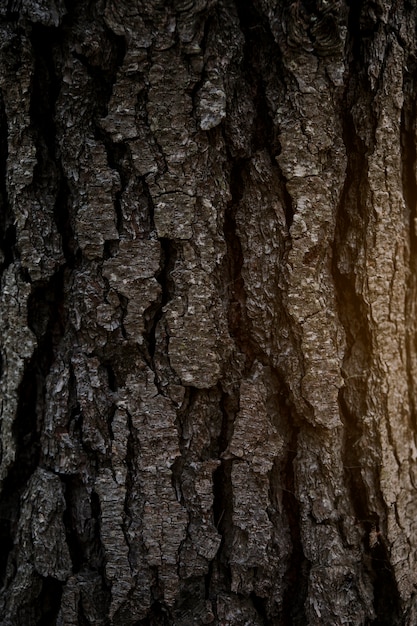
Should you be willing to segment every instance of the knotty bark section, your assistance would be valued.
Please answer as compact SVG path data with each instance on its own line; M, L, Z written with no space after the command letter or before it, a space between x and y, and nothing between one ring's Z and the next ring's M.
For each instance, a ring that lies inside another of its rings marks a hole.
M292 2L211 0L164 2L25 0L0 6L0 359L1 413L0 502L0 611L4 625L263 624L289 625L414 624L416 619L416 338L416 10L406 2Z

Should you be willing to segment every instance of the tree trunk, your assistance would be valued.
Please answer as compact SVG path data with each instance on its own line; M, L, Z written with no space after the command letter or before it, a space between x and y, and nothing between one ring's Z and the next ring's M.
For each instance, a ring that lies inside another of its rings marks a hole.
M2 626L151 625L417 625L417 395L416 289L417 263L416 103L417 99L417 6L408 0L106 0L4 0L0 4L0 328L1 380L0 619Z

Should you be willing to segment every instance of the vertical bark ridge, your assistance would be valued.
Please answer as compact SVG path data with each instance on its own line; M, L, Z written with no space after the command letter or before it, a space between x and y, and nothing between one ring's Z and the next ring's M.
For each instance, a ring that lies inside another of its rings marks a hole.
M384 25L372 22L363 9L356 14L358 26L350 31L363 43L352 46L361 70L357 72L356 86L352 93L357 93L351 100L348 98L354 118L354 125L349 134L356 138L357 154L362 153L367 163L362 169L367 172L364 186L357 185L356 190L357 201L353 200L355 193L347 192L344 213L348 213L350 221L354 215L355 205L360 208L367 225L368 237L354 243L353 232L361 229L350 227L341 231L350 245L340 246L338 266L346 277L351 273L353 293L349 300L357 302L356 310L361 312L361 318L353 325L354 315L342 316L348 336L353 340L352 348L348 348L345 369L353 371L351 375L346 377L346 385L343 391L344 397L351 407L359 406L358 401L353 398L361 396L361 386L368 390L362 396L366 399L365 404L358 413L360 430L355 437L356 452L353 454L347 445L347 454L358 467L361 477L357 479L362 485L366 501L362 506L367 522L366 531L370 539L365 545L372 557L371 563L375 573L373 577L375 607L378 623L401 623L401 595L404 588L404 582L398 571L393 554L397 528L404 528L397 506L388 504L394 500L388 496L388 503L384 475L390 463L387 451L392 449L398 467L404 467L404 452L408 446L406 442L413 439L412 431L404 437L405 447L400 444L402 451L398 453L399 442L394 433L410 427L410 406L412 412L412 402L403 412L391 414L392 400L383 400L383 407L379 409L382 414L389 413L386 435L379 425L372 435L372 421L359 416L372 412L371 406L375 403L375 383L371 372L380 369L375 363L376 353L381 358L380 340L382 334L386 334L384 340L389 342L387 328L383 332L379 316L375 316L376 304L372 289L364 292L361 288L361 276L372 274L372 262L368 260L366 266L361 258L364 249L369 259L373 251L378 249L378 222L386 220L384 228L389 231L391 217L387 220L384 216L395 212L398 205L398 219L396 227L403 237L395 252L394 271L402 271L402 262L405 274L404 279L396 278L396 285L400 286L412 279L407 278L409 227L409 217L405 209L410 190L403 190L404 185L398 178L398 172L404 176L404 167L400 161L395 168L385 167L385 183L392 190L397 190L400 197L397 206L395 192L389 191L390 209L387 209L382 197L377 195L385 185L377 180L375 163L381 153L386 150L383 140L386 127L393 127L389 151L390 157L394 162L397 154L396 141L404 143L403 132L397 111L402 109L402 98L387 97L387 83L383 76L385 72L398 70L401 74L401 61L392 62L391 58L402 54L401 46L409 45L401 38L399 48L391 33L397 30L396 14L390 14L390 21ZM403 388L404 392L398 394L406 396L409 403L409 386L406 382L410 375L410 367L406 371L396 370L395 374L391 373L388 388ZM402 305L404 308L405 321L397 323L396 332L400 334L400 329L407 325L412 328L412 319L406 310L413 298L406 288L404 298L400 297L399 306L395 308L401 320ZM384 368L393 369L398 354L392 346L384 358ZM358 358L361 351L360 342L364 346L367 353L366 364L355 373L353 366L359 365ZM397 84L390 74L391 93L402 91L404 85L402 75ZM378 392L384 397L384 374L379 374ZM366 329L367 338L365 342L357 341L361 326ZM390 275L390 269L379 264L378 276ZM401 487L404 494L408 490L406 478ZM382 538L375 543L375 530L380 532ZM376 59L374 55L376 49L385 50ZM393 294L393 279L390 277L391 287L386 292ZM410 154L406 158L407 150L402 151L403 158L410 159ZM395 316L392 305L389 305L390 315ZM382 598L391 598L392 602L386 603ZM379 302L383 301L382 290L380 290ZM383 98L379 95L381 89L385 89ZM396 519L395 523L390 523L391 515ZM348 298L344 295L345 311ZM401 355L400 359L403 364L406 357ZM353 149L350 153L355 154L355 146L351 144ZM364 116L367 116L368 123L364 124ZM375 220L372 209L378 214ZM385 124L388 115L391 122ZM384 131L381 127L381 117L383 121ZM358 375L358 380L355 384L355 375ZM383 441L387 437L388 445ZM369 445L373 439L375 445ZM362 447L365 441L366 451ZM369 453L372 449L372 461ZM405 248L404 257L401 251ZM373 124L368 124L373 118ZM387 534L392 537L387 540ZM363 379L359 382L359 375ZM362 302L357 301L358 296ZM341 285L345 285L342 279ZM413 558L410 552L409 558Z

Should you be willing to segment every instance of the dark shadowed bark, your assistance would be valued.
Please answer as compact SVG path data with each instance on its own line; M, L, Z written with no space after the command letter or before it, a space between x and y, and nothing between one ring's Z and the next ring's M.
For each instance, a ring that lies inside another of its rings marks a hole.
M417 340L416 336L417 204L416 159L417 71L416 2L395 0L0 0L0 387L1 391L0 524L0 623L5 626L148 625L314 626L417 625Z

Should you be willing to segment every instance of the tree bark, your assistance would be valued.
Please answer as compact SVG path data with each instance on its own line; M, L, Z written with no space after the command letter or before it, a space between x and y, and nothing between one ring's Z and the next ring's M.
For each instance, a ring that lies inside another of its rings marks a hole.
M416 412L417 142L417 6L406 0L151 0L11 0L0 3L0 375L1 400L0 525L0 621L4 626L149 625L415 625L417 621L417 416Z

